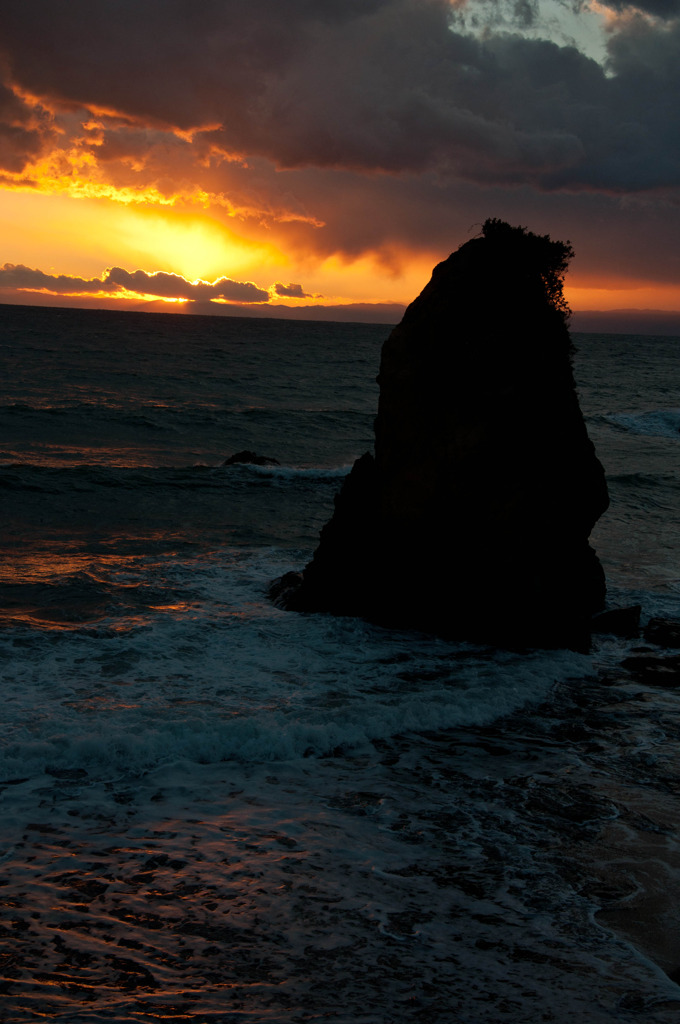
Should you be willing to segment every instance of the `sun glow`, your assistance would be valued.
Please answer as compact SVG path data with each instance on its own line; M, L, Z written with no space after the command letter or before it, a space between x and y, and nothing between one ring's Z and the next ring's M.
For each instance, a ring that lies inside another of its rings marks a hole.
M288 275L289 260L274 243L249 240L202 211L120 205L106 200L86 198L75 201L67 195L0 189L0 233L4 241L1 263L8 262L76 276L99 277L106 267L118 266L179 274L192 282L198 279L212 281L223 276L232 278L255 277L265 288L273 280Z
M79 153L79 173L68 181L54 178L55 188L33 187L27 179L0 188L0 236L3 240L1 263L43 271L47 275L106 281L107 268L120 268L132 275L139 271L148 278L159 272L180 275L187 283L214 282L225 277L237 283L248 283L268 295L271 306L338 306L353 303L407 303L417 296L430 278L433 266L448 253L411 251L393 244L383 246L379 251L344 257L338 252L331 256L316 250L316 232L293 231L278 222L236 215L223 203L208 210L197 201L159 199L151 189L126 203L121 188L93 183L86 154ZM565 297L574 310L654 309L674 311L680 309L680 287L674 283L632 279L594 278L569 273L565 283ZM72 292L61 282L54 292L37 278L35 288L19 285L17 291L3 290L0 301L24 301L50 304L50 296L76 304L116 307L162 302L167 311L182 311L187 298L128 291L124 287L79 291L76 282ZM298 286L298 294L279 294L275 282ZM211 297L215 307L236 302L216 295ZM247 296L245 301L256 301L264 311L267 302Z
M191 281L201 279L211 281L221 276L238 277L255 273L261 278L265 271L265 277L286 267L288 262L285 256L275 245L250 241L232 231L209 216L187 212L175 211L171 215L159 210L126 209L122 211L119 221L120 240L138 267L177 273Z

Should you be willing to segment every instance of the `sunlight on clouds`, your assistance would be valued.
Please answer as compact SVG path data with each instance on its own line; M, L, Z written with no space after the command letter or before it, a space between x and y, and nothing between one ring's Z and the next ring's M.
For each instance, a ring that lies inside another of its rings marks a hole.
M566 3L562 0L537 0L537 2L510 0L451 0L452 14L451 30L456 31L461 29L482 38L501 33L516 34L529 39L549 40L561 46L574 46L587 56L603 65L607 56L606 50L607 34L611 11L596 0L586 0L582 2Z
M74 200L66 195L0 189L0 233L3 243L0 261L39 267L46 270L75 275L98 276L105 266L125 264L143 268L151 272L161 270L177 273L190 280L202 279L213 280L221 276L256 276L264 282L288 273L288 259L274 244L251 241L237 235L208 215L191 211L150 209L91 199Z
M210 217L176 211L167 215L161 211L125 209L119 219L119 237L126 250L135 256L135 263L151 270L163 269L177 273L189 280L203 279L212 280L222 275L237 276L252 272L267 276L281 268L285 268L288 262L283 253L272 244L252 242L234 233Z
M171 207L180 202L192 201L207 207L215 198L200 189L194 189L189 192L165 194L152 184L134 187L116 185L99 178L96 156L90 151L77 147L67 150L53 151L48 157L26 166L22 173L3 172L2 187L10 189L29 190L52 195L64 195L76 199L103 199L127 205L134 204L150 204Z
M412 302L430 278L433 266L448 255L448 250L414 253L397 247L351 259L337 254L322 260L308 252L299 251L297 257L285 255L273 242L247 240L207 213L178 208L155 209L91 199L75 200L66 195L0 189L0 235L3 241L0 262L38 268L46 273L98 279L107 267L139 268L151 274L161 271L178 274L191 283L201 279L210 283L223 276L239 281L253 281L260 289L269 289L270 302L292 306L344 304L350 302ZM564 291L573 310L639 308L674 310L680 308L679 286L638 279L609 277L590 280L587 275L568 275ZM85 301L118 305L146 300L165 301L173 297L127 290L88 292ZM307 297L275 292L274 281L297 282ZM181 308L182 299L166 308Z
M548 38L561 45L573 45L584 54L602 65L606 62L607 24L606 8L599 5L597 1L584 3L579 6L566 4L557 0L543 0L540 7L548 32ZM541 38L540 32L536 32L536 37Z

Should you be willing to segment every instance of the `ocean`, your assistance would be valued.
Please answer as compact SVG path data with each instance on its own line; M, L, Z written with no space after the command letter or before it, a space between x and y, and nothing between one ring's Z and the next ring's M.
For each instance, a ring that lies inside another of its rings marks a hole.
M380 348L389 326L4 306L0 306L0 696L2 700L0 766L0 1019L7 1024L40 1020L85 1024L161 1021L380 1024L461 1024L680 1021L680 701L677 671L641 679L621 665L628 656L659 651L648 640L597 636L590 655L561 651L510 652L376 627L361 620L281 611L265 596L271 579L307 563L352 460L372 447ZM608 480L612 504L591 537L606 571L612 606L642 605L642 624L655 617L680 618L680 338L576 333L574 367L582 409ZM280 466L222 465L242 448L278 460Z

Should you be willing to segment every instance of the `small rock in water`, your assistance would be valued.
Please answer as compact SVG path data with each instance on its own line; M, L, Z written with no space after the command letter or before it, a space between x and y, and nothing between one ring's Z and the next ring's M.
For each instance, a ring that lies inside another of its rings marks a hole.
M286 608L290 599L298 590L302 582L302 573L294 571L290 571L272 583L269 589L269 596L272 601L277 607Z
M633 638L639 636L640 626L641 605L636 605L624 608L609 609L594 616L591 623L592 632L600 634L607 634L627 638Z
M621 663L622 667L631 673L635 680L646 685L658 686L667 689L677 689L680 685L680 655L667 656L645 655L636 655L624 659Z
M251 450L243 450L231 456L222 463L223 467L241 464L250 464L259 466L280 465L280 462L275 458L259 455Z
M644 636L646 641L662 647L680 649L680 622L673 620L658 618L651 618L644 630Z

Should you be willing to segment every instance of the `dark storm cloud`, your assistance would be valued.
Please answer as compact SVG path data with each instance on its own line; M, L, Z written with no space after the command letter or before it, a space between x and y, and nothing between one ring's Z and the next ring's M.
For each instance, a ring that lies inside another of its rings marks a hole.
M106 270L101 278L86 279L64 275L49 275L39 270L20 265L6 264L0 270L0 288L19 290L45 290L56 294L115 293L123 290L165 298L184 299L194 301L207 301L220 298L242 303L260 303L269 301L269 294L250 282L237 282L225 277L212 283L202 282L192 283L178 275L161 272L152 274L139 270L133 272L117 267Z
M42 148L46 136L50 135L49 125L41 111L37 111L26 104L9 89L0 82L0 167L11 172L20 172L27 160L38 155Z
M479 232L486 217L495 216L530 227L534 232L572 241L576 251L569 278L597 275L677 283L680 278L680 205L671 194L642 193L635 197L592 191L538 191L529 185L511 188L445 180L434 174L417 176L356 176L348 172L307 169L272 176L274 181L281 179L288 190L303 193L326 225L311 232L304 224L291 225L287 238L288 248L304 255L311 243L322 257L340 251L352 260L370 252L387 273L398 274L418 252L426 258L424 269Z
M265 84L302 55L309 38L309 27L321 23L330 30L389 5L389 0L324 0L321 11L317 0L248 0L200 0L116 0L115 4L94 0L69 0L68 5L56 0L7 0L0 15L0 30L14 75L38 93L81 106L92 105L187 129L206 123L222 123L226 112L234 122L253 113Z
M587 189L616 192L678 186L680 178L679 23L629 15L613 26L606 69L574 48L516 34L487 32L482 39L455 29L452 6L445 0L290 0L285 5L271 0L204 0L199 6L187 0L119 0L115 5L86 1L4 0L0 14L0 37L10 80L58 109L91 111L105 124L98 140L80 142L102 160L128 162L143 177L146 151L154 150L154 175L161 156L160 133L180 130L195 158L195 180L210 176L217 190L219 154L267 159L280 168L347 169L363 173L436 174L443 180L506 185L529 183L544 190ZM536 2L513 5L516 24L536 22ZM670 15L680 0L644 0ZM167 176L178 152L169 145ZM14 141L14 164L22 145Z

